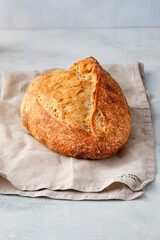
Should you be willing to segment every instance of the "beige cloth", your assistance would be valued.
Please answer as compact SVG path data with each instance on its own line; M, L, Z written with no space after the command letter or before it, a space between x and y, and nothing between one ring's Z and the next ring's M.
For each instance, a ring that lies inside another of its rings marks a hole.
M15 194L32 197L45 196L60 199L71 199L75 200L90 199L96 200L105 199L119 199L128 200L133 199L142 195L144 186L153 180L155 172L155 161L154 142L152 129L151 114L148 99L144 85L144 75L143 64L135 63L130 64L122 64L102 65L118 82L122 88L127 99L130 107L132 119L132 129L129 139L125 145L115 156L102 160L78 160L71 157L62 156L54 152L39 142L23 127L20 117L20 105L26 89L30 82L38 75L44 72L50 71L54 69L39 71L15 72L2 72L2 93L0 105L0 194Z

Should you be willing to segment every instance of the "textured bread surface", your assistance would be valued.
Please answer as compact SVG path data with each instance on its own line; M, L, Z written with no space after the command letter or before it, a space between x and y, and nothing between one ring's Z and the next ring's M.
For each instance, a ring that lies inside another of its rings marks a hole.
M108 72L104 70L94 58L91 57L75 63L69 70L58 70L40 75L28 87L21 106L21 115L22 123L35 138L53 150L63 155L72 156L77 158L94 159L100 159L109 157L116 153L125 143L128 139L131 127L131 118L129 108L125 97L118 83L112 78Z

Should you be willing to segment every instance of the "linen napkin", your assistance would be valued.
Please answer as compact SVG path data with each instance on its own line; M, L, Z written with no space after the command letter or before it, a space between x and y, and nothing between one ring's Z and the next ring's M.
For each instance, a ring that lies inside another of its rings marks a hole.
M94 200L109 199L119 199L128 200L136 198L142 195L146 184L150 183L154 179L155 169L155 162L154 141L152 127L151 114L149 102L149 96L145 90L144 68L142 63L135 62L130 64L120 64L102 65L120 85L127 99L130 108L132 120L132 126L131 133L127 142L121 150L115 155L107 159L99 160L84 160L60 155L51 150L36 140L21 123L20 114L20 106L24 95L28 85L40 74L54 70L55 69L47 69L40 71L6 72L2 72L2 89L0 105L0 194L15 194L33 197L44 196L57 199L64 199L81 200L90 199Z

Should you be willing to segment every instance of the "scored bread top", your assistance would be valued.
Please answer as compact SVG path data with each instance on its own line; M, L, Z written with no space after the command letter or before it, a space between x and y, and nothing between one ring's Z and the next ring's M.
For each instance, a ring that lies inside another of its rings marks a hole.
M121 148L128 138L131 126L131 119L128 105L124 95L118 83L112 78L108 72L104 70L94 58L91 57L75 63L69 70L64 70L62 69L40 75L32 82L28 88L21 107L21 115L23 124L27 127L30 132L34 136L40 141L44 143L52 149L62 154L76 157L87 158L102 158L110 156ZM37 129L36 121L40 122L40 116L35 115L35 122L29 118L35 110L35 104L39 105L47 115L49 121L55 119L60 125L56 129L47 123L46 130L51 132L49 136L42 136L42 129ZM60 133L60 127L70 129L74 134L68 131L68 138ZM67 151L62 145L66 143ZM72 139L72 147L69 142L71 137ZM56 136L57 140L53 140L54 136ZM32 102L34 97L36 103ZM59 147L56 146L58 141Z

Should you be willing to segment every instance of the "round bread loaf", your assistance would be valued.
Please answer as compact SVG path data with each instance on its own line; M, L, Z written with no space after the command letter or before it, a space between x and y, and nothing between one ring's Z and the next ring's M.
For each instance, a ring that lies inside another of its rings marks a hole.
M40 75L28 87L21 106L21 118L23 124L34 137L54 151L63 155L72 156L76 158L93 159L100 159L109 157L117 152L126 142L130 132L131 126L131 118L129 108L125 97L118 83L112 78L108 72L104 70L94 58L91 57L75 63L69 70L64 70L62 69Z

